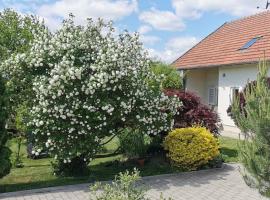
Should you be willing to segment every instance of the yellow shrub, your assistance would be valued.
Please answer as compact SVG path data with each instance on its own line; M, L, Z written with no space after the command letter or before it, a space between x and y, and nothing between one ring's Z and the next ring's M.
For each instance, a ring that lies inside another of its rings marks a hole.
M165 139L164 144L165 149L168 151L168 155L173 165L181 168L187 170L195 170L199 167L207 163L219 155L219 146L218 141L210 132L210 131L203 127L192 127L188 128L182 128L171 131Z

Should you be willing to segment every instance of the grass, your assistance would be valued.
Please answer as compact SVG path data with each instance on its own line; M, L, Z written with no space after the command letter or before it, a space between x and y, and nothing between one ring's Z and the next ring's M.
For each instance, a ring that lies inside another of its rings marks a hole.
M137 163L126 162L122 162L124 158L120 155L104 158L95 159L89 167L89 175L82 177L58 177L53 175L51 164L52 159L48 158L33 160L27 158L26 147L23 143L21 153L22 159L24 166L23 168L17 168L13 167L10 174L0 180L0 192L7 192L30 189L63 185L74 184L113 179L116 174L122 171L134 169L135 165L138 169ZM156 175L159 174L171 173L174 171L167 162L166 163L162 157L154 157L146 163L144 167L139 169L142 176ZM220 137L220 141L222 158L227 162L238 162L237 144L238 140L224 137ZM105 146L105 152L110 153L117 149L119 141L115 140ZM8 144L12 151L12 161L14 161L17 147L16 146L16 140L12 139Z
M221 137L219 138L220 142L220 150L222 158L223 158L224 162L229 162L227 163L233 162L237 162L239 161L238 144L239 140L230 138L228 137Z

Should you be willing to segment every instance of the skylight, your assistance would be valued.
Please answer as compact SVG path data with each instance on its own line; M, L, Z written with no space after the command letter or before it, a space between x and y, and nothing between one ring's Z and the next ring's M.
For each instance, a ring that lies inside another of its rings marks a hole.
M256 37L247 42L244 46L243 46L238 50L243 50L247 49L253 45L255 43L261 38L263 37L261 36L257 37Z

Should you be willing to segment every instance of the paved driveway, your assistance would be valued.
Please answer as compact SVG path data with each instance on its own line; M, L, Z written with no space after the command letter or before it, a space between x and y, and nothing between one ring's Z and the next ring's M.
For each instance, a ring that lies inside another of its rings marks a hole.
M142 184L146 185L149 188L148 195L151 199L158 199L161 191L165 197L171 197L175 200L252 200L267 199L260 195L257 191L247 186L243 180L238 170L238 165L226 165L221 169L215 169L196 172L167 175L163 175L143 178ZM89 184L80 184L78 185L74 185L61 187L57 187L33 190L1 194L0 195L0 199L9 200L88 200L89 196L88 192Z

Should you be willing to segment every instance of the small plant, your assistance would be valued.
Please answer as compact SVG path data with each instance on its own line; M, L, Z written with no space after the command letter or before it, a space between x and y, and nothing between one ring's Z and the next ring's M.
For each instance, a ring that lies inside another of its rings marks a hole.
M192 127L188 128L184 128L176 129L170 132L165 138L164 144L165 148L168 152L168 156L170 159L173 166L189 171L198 169L200 167L219 156L219 147L218 140L204 127Z
M21 168L24 166L23 164L21 152L21 148L23 140L25 137L27 130L26 121L25 117L27 116L27 112L28 112L26 104L20 104L16 110L15 119L15 123L17 132L16 137L17 145L17 149L15 161L14 163L15 167L20 168Z
M105 184L97 183L94 185L90 187L91 196L90 197L91 200L146 200L150 199L146 197L146 189L138 186L136 184L141 178L137 169L133 169L135 170L133 172L129 172L127 171L116 176L114 181L110 184ZM160 198L160 200L166 200L161 193ZM170 197L169 200L173 200Z
M120 136L119 134L119 139L120 145L125 155L130 158L143 158L146 156L147 152L150 142L150 137L136 130L135 131L125 130Z
M23 138L21 135L17 137L17 150L15 159L14 163L15 167L20 168L22 168L24 166L23 163L21 153L21 147L23 139Z
M199 97L193 93L185 91L177 90L164 90L165 94L169 96L177 96L182 103L182 106L178 108L178 114L175 115L174 120L174 128L181 128L190 127L196 125L202 126L207 128L208 129L209 129L212 134L217 135L219 134L220 122L220 120L218 114L208 106L203 104L201 101L200 97Z
M136 160L139 165L139 166L143 167L146 159L147 157L148 150L151 142L151 139L149 135L144 134L137 130L132 131L128 129L126 129L119 137L120 147L125 156L126 156L130 159L136 159Z

